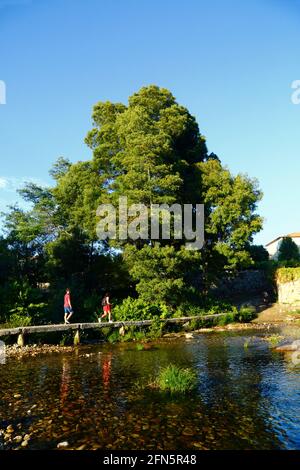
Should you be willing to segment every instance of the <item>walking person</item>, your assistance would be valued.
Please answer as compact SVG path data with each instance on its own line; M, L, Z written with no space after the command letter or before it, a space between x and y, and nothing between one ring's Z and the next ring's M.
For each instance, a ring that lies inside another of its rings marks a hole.
M64 298L64 320L65 324L69 324L69 320L73 314L73 311L71 303L70 290L71 289L67 288L66 291Z
M99 322L101 322L101 319L106 317L108 314L109 322L110 323L112 323L111 314L111 305L110 300L109 293L106 293L102 300L103 313L101 317L100 319L99 317Z

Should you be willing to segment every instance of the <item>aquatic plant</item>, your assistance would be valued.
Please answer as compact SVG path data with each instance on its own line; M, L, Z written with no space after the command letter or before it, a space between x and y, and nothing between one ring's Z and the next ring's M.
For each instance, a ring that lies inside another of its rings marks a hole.
M172 393L186 393L190 391L195 388L197 382L197 378L196 374L193 370L189 369L180 368L175 365L171 364L160 371L160 372L155 382L156 387L163 391L168 391Z
M266 336L265 339L267 341L274 347L278 345L278 344L282 339L283 338L282 336L278 334L273 334L275 335Z

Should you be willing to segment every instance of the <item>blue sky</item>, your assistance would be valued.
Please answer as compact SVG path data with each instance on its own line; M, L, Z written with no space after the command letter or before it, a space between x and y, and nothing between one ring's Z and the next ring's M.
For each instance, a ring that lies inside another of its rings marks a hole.
M209 150L215 152L234 173L242 172L258 178L265 197L259 206L259 212L265 219L264 230L254 238L256 243L265 243L279 235L300 230L298 206L300 198L300 140L299 136L300 106L292 103L292 82L300 78L300 1L296 0L105 0L0 0L0 79L6 83L6 105L0 105L0 210L18 199L14 189L28 179L46 184L51 183L48 171L53 162L60 156L68 157L73 161L90 158L90 152L83 142L86 133L91 127L91 112L93 104L100 100L120 101L126 103L128 96L146 84L156 84L170 89L180 103L186 106L197 119L202 133L206 136Z

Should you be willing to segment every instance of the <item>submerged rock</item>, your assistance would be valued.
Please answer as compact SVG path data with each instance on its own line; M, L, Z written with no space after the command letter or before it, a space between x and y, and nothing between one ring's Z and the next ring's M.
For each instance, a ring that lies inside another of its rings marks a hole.
M192 333L185 333L184 335L186 339L190 339L194 338L194 334Z
M65 448L69 446L69 443L66 441L64 441L57 444L57 446L58 450L60 448Z
M296 340L292 342L292 343L284 345L281 345L277 347L276 348L277 351L300 351L300 340Z

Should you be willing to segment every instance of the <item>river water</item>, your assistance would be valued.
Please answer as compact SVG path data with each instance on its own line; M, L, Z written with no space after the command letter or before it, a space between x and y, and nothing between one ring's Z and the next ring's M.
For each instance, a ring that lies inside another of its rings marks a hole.
M27 449L56 449L59 442L66 441L69 449L150 449L155 450L200 449L300 449L300 367L282 353L274 352L263 338L264 333L251 332L244 333L227 332L196 335L193 339L167 339L156 342L150 350L137 350L136 343L90 345L80 347L70 353L57 353L19 359L9 358L5 364L0 366L0 429L6 429L9 424L14 430L11 441L6 442L0 437L0 448L16 448L21 445L13 437L30 434ZM160 368L171 363L195 369L198 379L197 390L183 397L173 396L145 387L157 374Z

